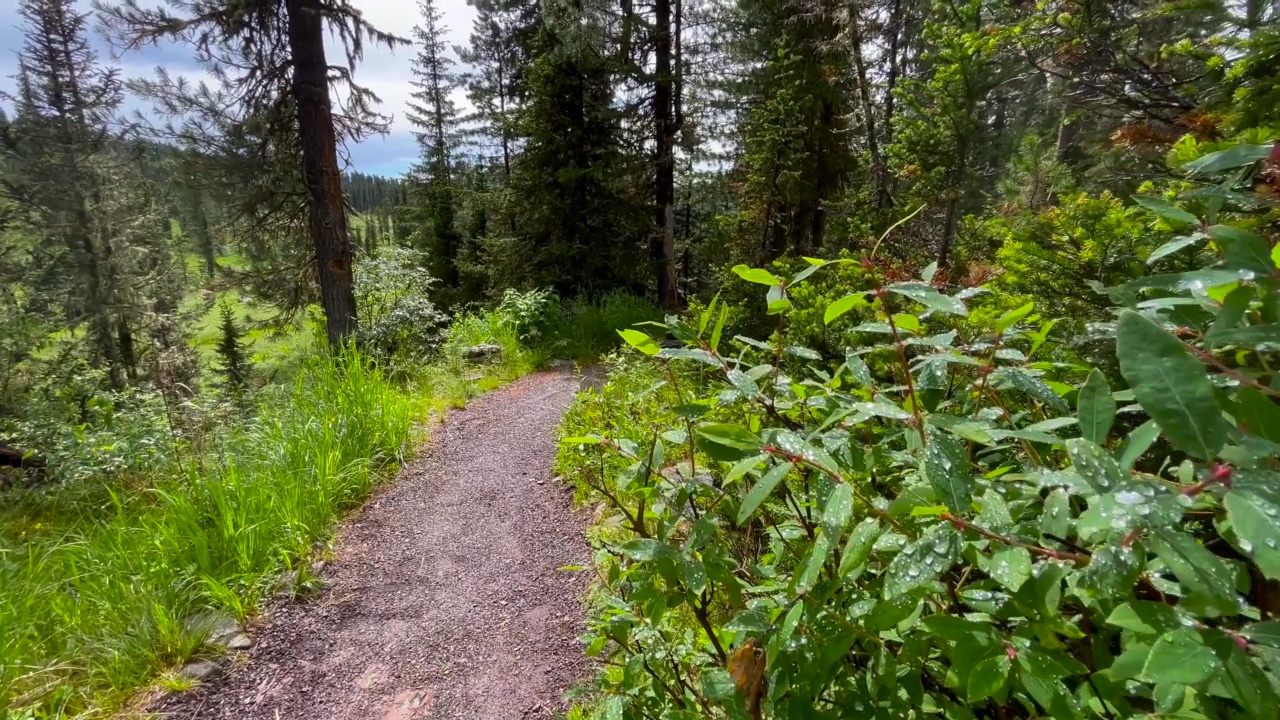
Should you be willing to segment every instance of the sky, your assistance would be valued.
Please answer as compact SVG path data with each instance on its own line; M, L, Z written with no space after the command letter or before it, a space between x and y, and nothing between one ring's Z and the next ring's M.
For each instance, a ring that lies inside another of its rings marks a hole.
M406 117L406 103L412 89L408 84L411 77L409 62L415 51L411 45L393 51L382 47L366 49L364 61L356 70L356 81L375 92L383 101L381 112L393 118L390 133L382 138L374 138L349 148L353 170L387 176L402 174L416 160L417 150ZM150 76L157 66L163 66L175 76L184 76L197 80L204 76L181 46L149 48L117 58L103 39L95 35L93 39L100 52L100 61L121 67L125 77ZM408 37L420 18L415 0L351 0L374 26L402 37ZM16 55L23 41L18 12L19 0L0 0L0 89L12 91L17 62ZM448 30L447 42L450 46L465 44L476 11L463 0L437 0L437 7ZM455 98L461 109L467 107L460 92ZM78 0L83 7L88 8L89 0Z

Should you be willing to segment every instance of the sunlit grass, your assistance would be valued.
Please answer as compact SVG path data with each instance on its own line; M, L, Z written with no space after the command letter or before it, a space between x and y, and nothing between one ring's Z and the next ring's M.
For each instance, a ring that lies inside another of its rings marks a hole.
M329 533L336 518L360 502L374 484L401 461L429 403L391 384L354 351L333 359L321 354L310 359L293 384L263 391L256 420L228 432L203 456L188 459L148 490L106 492L108 506L61 504L59 524L21 540L0 537L0 700L0 707L36 706L54 714L116 705L134 689L196 653L205 640L185 622L196 610L213 607L240 618L253 614L270 595L280 570L304 562L314 543Z

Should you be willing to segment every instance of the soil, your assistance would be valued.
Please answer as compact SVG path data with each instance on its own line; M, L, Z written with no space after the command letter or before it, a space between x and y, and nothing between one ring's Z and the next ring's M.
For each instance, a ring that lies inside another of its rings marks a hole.
M307 601L275 605L252 629L253 649L230 658L222 677L169 699L152 712L171 718L275 720L431 720L554 718L565 709L564 693L589 673L582 649L584 574L557 568L589 563L589 548L582 534L588 519L572 509L571 490L552 478L556 426L581 382L569 369L532 375L477 399L465 410L451 412L426 450L346 524L336 544L336 558L323 570L325 588Z

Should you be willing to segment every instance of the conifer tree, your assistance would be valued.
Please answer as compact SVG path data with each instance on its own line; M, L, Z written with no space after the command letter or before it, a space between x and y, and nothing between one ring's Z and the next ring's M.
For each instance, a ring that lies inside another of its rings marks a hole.
M107 368L113 385L121 385L132 366L131 331L125 319L111 310L120 306L116 239L103 227L98 212L103 202L104 170L112 164L107 158L111 143L109 123L121 104L123 87L115 71L102 66L88 40L88 16L70 0L23 0L18 9L24 23L24 44L18 56L19 92L14 101L18 114L13 124L9 150L14 163L15 183L8 187L15 200L39 218L40 229L51 243L61 244L65 252L50 256L65 267L51 267L47 276L59 284L61 300L72 327L87 325L92 361Z
M228 391L236 392L242 390L246 384L250 367L243 343L243 331L236 319L235 314L229 302L224 298L219 303L219 340L217 348L220 364L218 371L222 375L224 386Z
M429 272L440 281L447 294L455 294L460 283L457 262L462 238L456 227L455 195L452 174L453 152L457 144L457 127L459 115L450 95L456 84L453 73L454 63L444 42L445 29L433 0L418 0L423 23L414 28L413 36L418 51L412 66L414 88L408 118L415 128L415 136L420 148L420 160L411 173L418 199L415 211L421 218L418 227L419 243L426 252ZM445 305L452 304L454 297L445 297Z
M644 252L652 225L645 220L644 172L637 158L624 152L619 110L614 106L612 61L602 46L603 35L593 17L579 6L563 3L550 5L535 45L535 58L525 74L529 102L520 115L519 132L524 145L513 173L510 200L518 234L497 259L498 285L553 286L564 296L605 291L621 286L637 286L644 276L636 269L645 267Z
M328 342L335 347L354 335L357 319L353 286L354 243L348 224L338 156L339 139L359 138L385 129L385 122L371 110L376 96L354 82L354 70L367 40L392 47L405 41L372 27L349 0L167 0L171 10L141 5L135 0L104 6L106 24L118 41L130 48L171 39L192 43L202 65L221 83L220 91L192 87L160 71L156 81L137 88L160 102L161 112L186 118L176 137L215 150L226 160L226 172L254 188L243 210L290 232L304 225L312 247L308 264L318 279L319 301L325 312ZM342 43L346 64L331 63L325 53L326 28ZM335 82L345 87L336 113L330 88ZM300 309L309 298L304 295L285 302Z

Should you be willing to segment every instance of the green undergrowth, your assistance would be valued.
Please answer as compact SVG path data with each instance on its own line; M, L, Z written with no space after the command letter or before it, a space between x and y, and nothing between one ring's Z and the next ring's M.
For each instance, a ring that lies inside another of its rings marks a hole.
M312 326L277 335L265 334L265 311L230 291L220 296L250 331L242 340L252 355L252 383L236 390L209 373L195 388L102 390L91 384L48 389L50 403L7 428L24 446L39 448L48 468L37 481L0 490L0 718L95 717L121 708L138 688L157 682L167 688L178 681L173 668L212 649L192 617L211 609L242 620L254 616L275 594L304 592L312 581L308 567L324 553L338 518L359 504L379 482L391 476L433 420L484 392L565 357L588 363L620 343L616 329L657 316L651 305L623 294L563 303L549 292L511 293L499 307L464 312L440 325L417 329L427 342L406 347L397 328L373 337L361 351L325 354ZM193 298L189 312L210 306L192 337L203 367L217 367L217 297L212 304ZM400 303L417 301L394 286L383 296L384 318L397 321ZM477 360L471 351L486 344L500 350Z
M359 504L380 481L391 476L426 427L426 420L490 388L535 369L544 358L520 346L481 316L460 319L435 361L412 369L381 367L354 350L339 355L313 354L302 360L293 382L272 385L229 403L191 404L171 410L190 432L125 442L129 464L97 463L85 478L21 492L10 490L0 501L0 704L3 718L96 716L121 706L136 689L207 649L202 631L189 618L210 607L242 620L253 615L277 592L294 592L307 586L309 565L323 552L339 517ZM461 348L482 341L502 344L503 358L485 365L470 365L461 358ZM79 452L85 464L110 448L83 446ZM156 445L143 461L143 445Z
M1007 296L999 283L949 281L932 264L908 274L875 258L819 260L781 276L766 268L734 267L775 323L767 337L729 336L723 304L622 333L634 352L618 358L603 390L583 392L565 417L557 469L599 513L592 535L596 584L588 612L585 652L600 659L594 693L578 714L602 720L918 718L1071 720L1280 718L1280 424L1280 255L1272 208L1237 202L1272 145L1241 145L1206 155L1187 167L1181 195L1137 198L1154 233L1183 232L1151 255L1179 254L1180 268L1086 286L1106 308L1087 356L1056 333L1047 308ZM807 292L806 286L827 274L853 278L838 295ZM819 349L802 344L851 315L858 320Z

